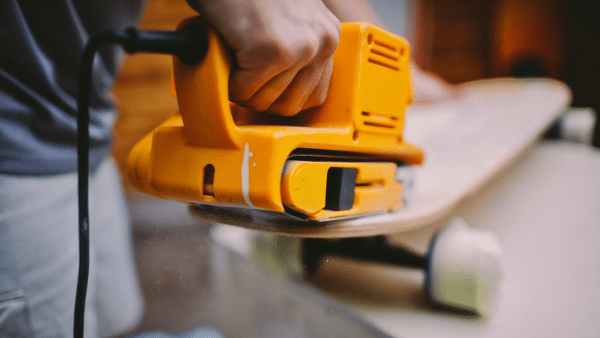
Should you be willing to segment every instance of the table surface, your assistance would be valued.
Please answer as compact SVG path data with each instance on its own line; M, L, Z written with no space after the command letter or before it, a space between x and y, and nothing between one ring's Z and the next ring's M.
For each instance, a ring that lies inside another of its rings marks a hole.
M407 337L599 337L600 331L600 151L585 145L547 141L539 144L479 191L462 202L451 216L462 217L471 227L490 229L496 233L503 247L503 261L504 275L495 312L487 319L433 308L425 300L422 287L423 272L353 262L342 259L328 259L319 275L310 282L340 299L377 327L394 336ZM397 235L393 239L418 251L425 252L431 235L443 222L427 228Z

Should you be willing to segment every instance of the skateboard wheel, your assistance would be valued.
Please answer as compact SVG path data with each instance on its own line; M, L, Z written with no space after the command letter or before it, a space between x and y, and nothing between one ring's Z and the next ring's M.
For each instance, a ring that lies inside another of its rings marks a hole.
M495 305L500 281L502 276L501 267L501 247L494 234L486 230L469 228L462 219L453 218L449 226L439 231L431 241L428 256L426 271L425 289L428 298L437 304L470 312L485 316L489 315Z

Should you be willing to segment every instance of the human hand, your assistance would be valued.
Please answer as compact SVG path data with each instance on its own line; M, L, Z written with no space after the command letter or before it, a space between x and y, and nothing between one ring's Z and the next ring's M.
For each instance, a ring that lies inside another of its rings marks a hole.
M338 45L341 27L339 21L323 4L321 0L187 0L190 4L221 34L232 48L234 53L236 64L230 76L229 91L230 100L248 108L258 111L266 111L287 116L293 115L301 111L321 104L326 100L333 64L333 54Z

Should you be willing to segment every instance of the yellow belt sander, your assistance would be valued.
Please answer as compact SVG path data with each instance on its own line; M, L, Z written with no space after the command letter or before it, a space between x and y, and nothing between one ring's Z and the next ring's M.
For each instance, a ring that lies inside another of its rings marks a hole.
M228 80L233 65L231 52L225 41L214 29L197 19L182 22L181 27L195 21L205 26L208 37L208 51L203 61L193 66L187 65L177 57L173 58L174 82L180 113L170 118L139 142L130 153L127 166L129 181L144 193L188 203L253 208L285 213L310 220L326 220L396 210L402 206L403 183L395 177L401 166L421 164L423 157L423 150L404 141L403 133L405 109L411 100L409 72L409 46L405 40L366 23L343 23L339 45L334 56L334 64L328 96L324 104L289 117L253 111L228 101Z

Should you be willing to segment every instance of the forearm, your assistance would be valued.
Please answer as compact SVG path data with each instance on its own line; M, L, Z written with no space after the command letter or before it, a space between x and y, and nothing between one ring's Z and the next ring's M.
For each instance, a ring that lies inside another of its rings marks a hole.
M323 2L329 9L333 13L337 16L340 21L345 22L366 22L378 27L384 28L382 22L377 15L368 2L364 0L323 0Z

